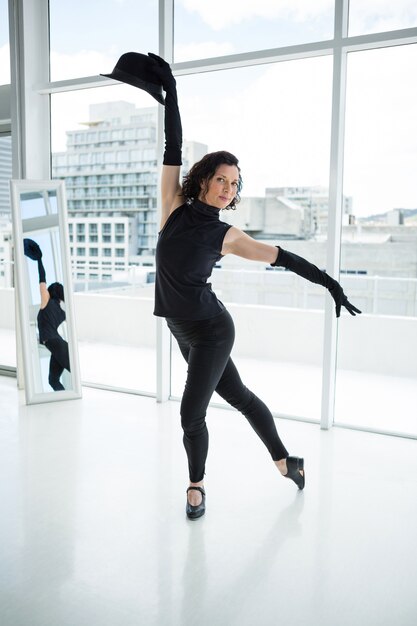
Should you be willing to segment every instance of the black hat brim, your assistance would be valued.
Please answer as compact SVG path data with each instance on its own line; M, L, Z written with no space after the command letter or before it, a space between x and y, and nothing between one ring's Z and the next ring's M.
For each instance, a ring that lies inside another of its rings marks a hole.
M23 241L24 245L24 254L33 260L40 260L42 257L42 253L40 248L38 244L34 241L30 239L26 238L25 237Z
M164 105L165 101L162 90L162 85L158 85L154 83L150 83L117 68L115 68L111 74L100 74L100 75L126 83L143 90L147 92L157 100L160 104Z

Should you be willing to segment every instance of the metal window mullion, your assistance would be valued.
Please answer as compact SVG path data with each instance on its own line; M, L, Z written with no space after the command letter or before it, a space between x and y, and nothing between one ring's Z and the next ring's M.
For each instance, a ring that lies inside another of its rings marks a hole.
M12 178L22 178L22 134L20 109L21 101L20 97L19 72L21 49L19 45L19 34L21 30L21 20L20 16L21 10L21 3L14 0L9 0L9 27L10 49L11 78L10 101L11 122L12 134Z
M50 114L49 97L38 92L34 85L49 81L49 33L48 0L9 0L10 20L11 67L12 79L11 83L12 113L13 173L14 178L39 179L50 179Z
M362 51L371 49L375 49L383 47L390 47L398 45L403 45L412 44L417 42L417 27L404 29L399 30L365 34L356 36L343 38L343 44L344 48L347 52L358 51Z
M48 0L9 0L9 21L11 76L11 92L12 168L12 177L16 179L23 178L49 179L50 175L50 117L49 96L40 95L33 87L33 83L49 81L49 39ZM25 387L22 348L22 331L17 298L19 294L15 288L16 318L15 324L16 335L17 379L19 388Z
M405 29L347 37L347 30L341 38L336 40L327 40L272 49L267 49L203 59L177 63L173 63L173 70L176 76L258 65L314 57L332 54L335 46L342 44L347 51L356 51L417 43L417 28ZM118 81L96 75L50 82L40 82L35 85L36 91L41 95L112 85ZM159 54L172 64L173 54L173 19L172 0L160 0L160 4L164 5L165 9L164 19L160 24L160 37Z
M176 63L172 62L173 54L173 25L166 16L161 23L160 19L159 38L159 52L172 66L173 71L176 76L187 75L224 69L234 69L238 68L306 58L332 54L333 48L333 40L304 44L300 44L289 47L243 53ZM115 80L96 75L35 84L35 88L39 94L56 93L117 84ZM170 0L160 0L160 4L170 3Z
M174 31L174 0L159 0L159 55L172 65L173 62Z
M164 402L168 400L170 396L171 384L171 347L170 334L165 322L162 318L156 317L156 398L157 402ZM159 55L172 64L173 55L173 0L159 0ZM158 172L162 171L162 161L164 141L164 107L158 104L158 119L157 152ZM157 199L157 223L159 224L161 216L161 193L160 186L158 186Z
M332 106L330 161L329 188L327 255L326 268L329 274L338 279L340 271L340 254L342 210L343 154L344 146L345 104L346 86L346 54L342 42L347 33L348 23L348 0L336 0L335 7L335 46L333 60ZM320 424L322 429L328 429L332 426L334 419L334 408L335 396L338 322L334 312L334 303L331 297L327 297L325 305L324 337L323 346L323 370L322 387L321 420Z

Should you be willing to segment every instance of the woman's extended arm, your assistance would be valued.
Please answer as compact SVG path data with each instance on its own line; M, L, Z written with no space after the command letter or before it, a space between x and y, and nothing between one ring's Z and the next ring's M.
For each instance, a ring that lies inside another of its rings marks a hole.
M232 226L225 235L222 250L223 255L230 253L251 260L256 260L270 263L273 266L281 266L316 284L320 284L327 289L335 302L336 310L336 317L340 316L341 307L344 306L352 316L362 312L351 304L344 293L340 284L325 272L303 258L279 247L263 243L255 240L245 233Z
M221 255L232 254L251 260L260 261L271 264L277 259L277 249L275 246L263 243L254 239L244 232L235 227L231 227L226 233L223 244Z
M165 136L165 147L163 159L163 165L161 177L161 189L162 211L160 228L162 229L167 219L172 211L183 203L182 190L180 183L180 170L182 163L181 149L182 147L182 128L181 119L179 111L175 77L172 74L169 64L160 57L151 53L147 53L158 63L159 77L166 92L165 103L164 128Z

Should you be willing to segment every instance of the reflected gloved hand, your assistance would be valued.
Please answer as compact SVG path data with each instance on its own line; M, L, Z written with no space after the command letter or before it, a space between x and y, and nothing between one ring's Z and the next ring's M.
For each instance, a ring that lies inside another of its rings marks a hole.
M155 54L148 52L148 56L156 62L155 71L162 84L163 88L167 93L176 90L176 82L171 70L170 65L162 58Z
M24 254L33 260L39 261L42 257L42 252L38 244L34 241L30 239L26 238L23 240L24 244Z

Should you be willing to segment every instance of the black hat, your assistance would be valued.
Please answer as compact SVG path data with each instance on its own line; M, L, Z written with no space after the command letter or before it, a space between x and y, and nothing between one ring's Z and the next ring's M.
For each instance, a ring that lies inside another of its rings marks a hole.
M24 247L24 254L33 260L40 260L42 257L42 253L40 248L38 244L33 240L26 238L23 239Z
M162 85L155 70L158 66L154 59L144 54L133 52L128 52L121 56L111 74L99 74L123 82L147 91L151 95L161 104L165 105L165 102L162 90Z

